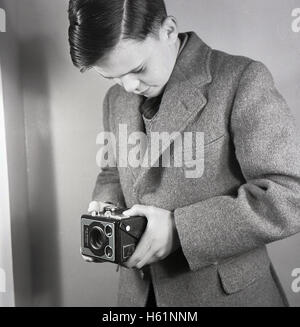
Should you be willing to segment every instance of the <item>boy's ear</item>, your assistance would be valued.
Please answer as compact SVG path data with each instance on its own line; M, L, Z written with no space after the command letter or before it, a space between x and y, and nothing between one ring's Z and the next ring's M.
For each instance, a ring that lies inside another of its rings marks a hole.
M169 16L167 17L166 17L161 26L160 33L160 38L165 41L176 42L178 37L178 31L176 18L173 16Z

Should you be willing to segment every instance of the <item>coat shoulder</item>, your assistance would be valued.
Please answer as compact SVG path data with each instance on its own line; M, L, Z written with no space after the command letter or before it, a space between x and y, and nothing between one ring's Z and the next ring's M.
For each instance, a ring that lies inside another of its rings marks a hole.
M234 55L218 50L213 49L211 52L210 63L210 69L213 79L218 78L223 78L229 82L234 79L241 77L243 73L251 64L256 61L248 57L242 56Z
M273 88L275 85L273 77L271 73L264 63L244 56L233 55L217 50L212 50L210 60L210 72L213 80L220 89L231 89L235 91L239 88L247 88L253 90Z
M104 101L103 111L103 115L108 119L110 120L114 115L114 111L117 106L116 105L116 104L121 105L124 101L124 96L126 96L126 92L124 90L120 85L116 84L112 86L111 86L106 93Z
M124 91L120 85L116 84L114 84L114 85L110 87L106 93L106 97L109 103L111 103L120 97L124 92Z

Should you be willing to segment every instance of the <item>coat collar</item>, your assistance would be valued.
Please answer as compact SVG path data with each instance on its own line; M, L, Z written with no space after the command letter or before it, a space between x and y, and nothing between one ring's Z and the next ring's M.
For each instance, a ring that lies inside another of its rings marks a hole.
M193 114L198 112L203 108L206 103L206 99L203 93L204 91L203 86L211 82L212 80L209 67L209 58L211 53L211 49L193 32L188 32L189 38L186 45L178 58L173 71L166 87L158 113L150 129L151 132L176 132L184 130Z
M204 94L205 86L212 81L212 79L209 67L211 52L211 48L204 43L194 32L188 32L189 39L177 60L170 78L166 86L162 99L159 111L150 127L150 132L166 133L182 132L195 117L205 107L207 100ZM128 104L123 110L119 111L118 121L123 124L127 124L129 133L142 130L143 122L141 115L139 114L139 106L142 100L141 96L123 93L128 98L124 101ZM152 167L156 167L160 157L167 148L171 145L168 145L159 152L155 157L151 156L151 163L145 165L146 155L142 161L142 167L132 169L133 174L136 179L134 186L138 195L142 192L141 187L147 174ZM150 159L150 136L147 134L147 147L146 152ZM131 114L127 113L124 110L132 111Z

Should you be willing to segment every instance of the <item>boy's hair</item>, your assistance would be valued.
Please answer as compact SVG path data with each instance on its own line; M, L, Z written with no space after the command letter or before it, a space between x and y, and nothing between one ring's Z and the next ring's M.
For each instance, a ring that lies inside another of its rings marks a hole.
M150 34L156 37L161 26L167 15L166 7L163 0L69 0L69 36L70 52L73 64L83 72L91 67L111 51L118 43L122 39L133 39L139 41L143 41Z

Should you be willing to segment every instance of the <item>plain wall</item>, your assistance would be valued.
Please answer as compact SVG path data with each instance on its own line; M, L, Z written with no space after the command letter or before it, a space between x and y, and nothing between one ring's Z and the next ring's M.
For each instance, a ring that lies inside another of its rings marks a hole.
M96 135L101 129L101 113L102 101L108 85L92 74L81 75L73 66L70 59L67 32L68 27L67 14L68 1L26 0L20 3L20 20L21 56L25 119L27 135L27 152L30 218L30 230L33 284L33 304L38 305L95 306L114 305L116 300L117 280L118 276L113 265L100 265L88 264L83 261L79 252L80 244L80 215L86 212L97 172L96 159Z
M11 255L10 247L12 246L13 276L11 271L6 277L10 283L13 279L14 285L8 284L7 293L15 293L15 305L29 305L31 296L31 283L30 260L29 237L28 230L29 226L28 219L28 198L26 154L25 147L25 132L24 119L21 74L19 59L20 55L19 48L19 42L17 30L17 24L19 15L17 2L13 1L5 0L0 2L0 8L4 8L6 12L6 33L0 33L0 50L2 71L3 93L4 114L5 122L5 129L7 156L7 165L9 196L9 203L8 214L6 223L1 220L0 226L1 232L5 238L5 244L1 247L1 251L5 250L5 255ZM2 200L6 197L4 192L0 194Z
M19 12L19 32L21 57L22 88L25 119L28 181L30 241L33 300L33 305L96 306L115 306L118 276L113 265L107 264L88 264L83 262L79 254L80 240L80 215L86 211L98 170L96 163L96 134L102 130L102 102L106 91L110 85L91 72L81 75L71 64L67 39L67 0L18 0ZM167 0L168 12L178 18L180 31L193 30L212 47L232 53L249 56L265 63L272 72L278 88L287 100L300 127L300 66L299 61L300 45L300 34L291 31L291 13L293 8L299 7L299 1L267 0L227 0L222 2L214 0ZM293 269L300 266L300 236L298 235L270 246L270 253L291 303L300 306L300 295L292 293L290 285L292 281L291 274Z

